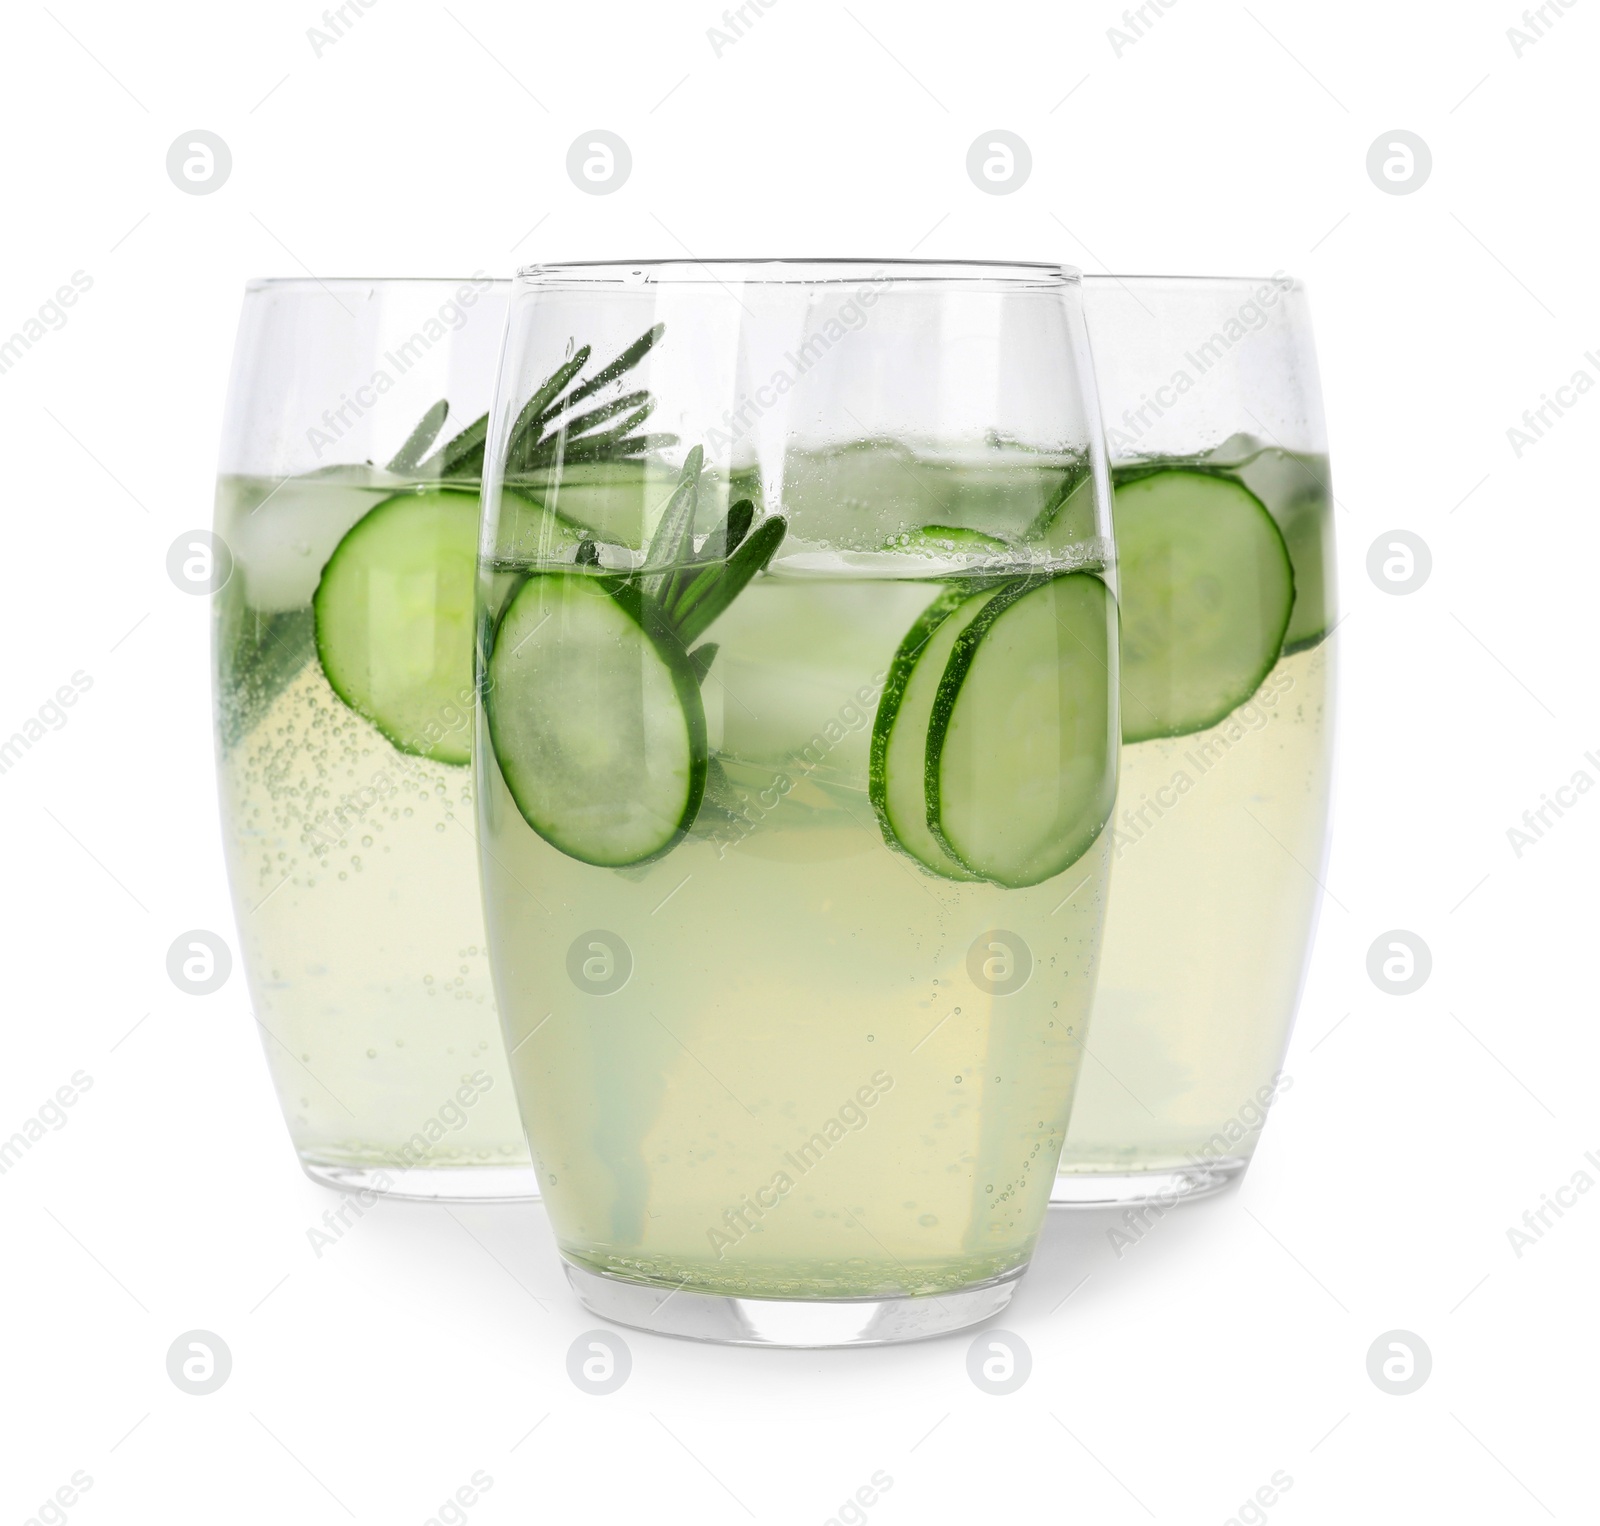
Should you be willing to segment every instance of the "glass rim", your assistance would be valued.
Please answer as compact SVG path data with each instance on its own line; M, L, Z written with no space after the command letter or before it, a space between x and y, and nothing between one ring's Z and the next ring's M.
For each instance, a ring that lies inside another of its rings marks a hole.
M1076 267L1058 262L997 260L882 258L850 256L673 258L626 260L547 261L518 268L514 279L518 286L562 284L599 287L677 285L728 285L730 280L753 285L816 285L839 284L885 276L898 283L952 284L988 281L1017 287L1077 285L1083 275Z
M1302 279L1282 272L1259 276L1145 272L1086 272L1069 264L1046 261L825 257L738 257L705 259L673 258L623 261L549 261L518 267L513 276L470 273L454 276L421 275L319 276L306 275L251 277L244 282L244 292L291 288L342 289L377 286L500 286L570 275L573 281L602 283L605 271L760 269L775 267L931 271L938 269L964 273L947 277L920 275L910 279L973 279L989 275L1024 283L1028 280L1053 277L1063 283L1175 286L1251 287L1276 284L1283 289L1305 290Z
M1276 286L1281 290L1304 291L1302 279L1281 271L1261 276L1105 272L1083 273L1083 283L1105 284L1153 286L1192 286L1226 288L1253 288L1263 286Z
M299 287L325 290L347 290L360 287L445 286L477 285L482 286L507 286L511 284L510 277L471 273L458 276L339 276L319 277L310 275L248 278L243 286L246 294L268 289L283 289Z

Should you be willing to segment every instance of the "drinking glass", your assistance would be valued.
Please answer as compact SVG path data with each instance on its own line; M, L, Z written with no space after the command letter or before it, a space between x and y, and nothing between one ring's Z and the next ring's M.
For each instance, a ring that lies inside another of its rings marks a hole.
M214 600L215 710L224 837L243 958L270 1067L294 1146L307 1173L327 1185L413 1197L467 1199L526 1195L536 1187L503 1056L490 979L472 832L472 614L483 428L510 283L461 281L291 279L253 282L246 291L226 415L216 505L219 567L232 569Z
M702 1339L807 1346L895 1341L963 1327L1002 1309L1030 1260L1064 1134L1098 953L1117 751L1116 645L1107 477L1075 273L1020 263L668 262L534 267L516 278L491 425L480 563L478 806L490 953L516 1088L567 1276L589 1308L609 1320Z
M1245 1170L1272 1102L1293 1083L1281 1067L1301 991L1320 901L1329 805L1333 699L1334 549L1327 447L1306 296L1300 283L1281 275L1263 280L1105 276L1085 280L1085 298L1111 457L1121 593L1122 764L1112 843L1112 889L1092 1031L1053 1200L1076 1205L1167 1199L1218 1189Z

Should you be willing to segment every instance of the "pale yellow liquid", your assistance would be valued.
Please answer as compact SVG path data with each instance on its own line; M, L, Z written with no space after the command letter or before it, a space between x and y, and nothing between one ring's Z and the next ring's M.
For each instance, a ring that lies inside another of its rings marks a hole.
M1209 731L1123 747L1109 906L1094 1018L1061 1166L1064 1176L1156 1170L1250 1157L1267 1106L1284 1082L1276 1081L1295 1012L1319 898L1328 810L1332 641L1282 659L1250 701Z
M759 578L708 633L722 648L705 691L711 748L744 806L743 826L703 808L695 833L655 863L628 872L591 867L553 849L520 818L485 742L485 894L509 1049L546 1204L564 1253L598 1270L705 1291L812 1297L937 1293L1008 1274L1026 1263L1043 1217L1067 1120L1097 959L1110 834L1058 878L1021 891L941 879L886 846L868 799L868 744L876 691L899 642L936 590L928 584L837 577L792 581ZM995 927L1021 935L1037 960L1030 981L1012 996L985 995L967 970L972 942ZM620 936L632 951L633 975L615 995L585 995L567 975L569 949L597 928Z
M268 1060L294 1143L305 1160L331 1166L394 1168L526 1165L527 1155L501 1045L480 906L470 770L403 754L334 694L313 651L283 657L294 676L276 694L247 695L251 681L228 652L225 621L219 636L219 705L223 718L220 770L224 838L245 964ZM246 620L306 610L325 558L348 527L384 494L340 484L301 482L273 492L271 483L224 481L219 488L218 529L236 552L235 580L222 596L243 600ZM249 726L235 738L228 716L243 714Z

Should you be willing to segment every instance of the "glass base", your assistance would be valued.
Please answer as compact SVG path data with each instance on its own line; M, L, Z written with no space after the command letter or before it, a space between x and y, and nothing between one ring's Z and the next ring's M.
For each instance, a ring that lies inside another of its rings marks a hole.
M1249 1162L1243 1158L1218 1158L1194 1165L1133 1171L1073 1171L1056 1176L1049 1203L1052 1208L1099 1208L1151 1202L1172 1203L1196 1199L1220 1192L1241 1176Z
M725 1344L794 1348L816 1348L881 1345L932 1338L977 1325L1000 1313L1009 1303L1025 1268L984 1284L949 1294L877 1298L800 1300L746 1297L667 1288L604 1274L564 1259L568 1281L589 1310L610 1322L665 1335Z
M540 1196L536 1169L532 1166L482 1166L402 1168L329 1163L301 1157L301 1165L307 1175L318 1184L350 1193L369 1193L402 1200L451 1203L538 1201Z

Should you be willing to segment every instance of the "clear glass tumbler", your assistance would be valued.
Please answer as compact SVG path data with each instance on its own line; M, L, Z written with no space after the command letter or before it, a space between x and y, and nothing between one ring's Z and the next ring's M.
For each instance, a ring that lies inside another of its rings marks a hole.
M1293 1082L1280 1070L1302 987L1321 895L1330 790L1334 601L1332 498L1317 368L1304 288L1284 276L1262 279L1088 277L1084 293L1112 466L1121 602L1122 769L1114 823L1111 903L1087 1057L1052 1201L1079 1205L1175 1198L1218 1189L1245 1169L1272 1101Z
M534 268L517 277L490 433L480 583L479 817L490 947L512 1072L568 1278L600 1316L680 1336L801 1346L884 1342L935 1334L987 1318L1006 1304L1033 1251L1064 1136L1098 953L1117 753L1115 610L1106 472L1075 275L1047 265L672 261Z
M224 835L240 940L267 1057L294 1144L306 1172L328 1185L428 1198L469 1199L527 1195L537 1190L505 1064L485 946L472 812L472 620L484 421L510 291L506 281L294 280L252 282L246 292L224 430L214 525L231 556L231 574L215 597L215 707Z

